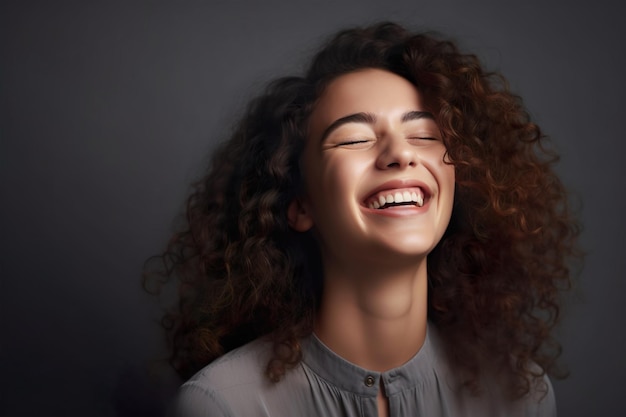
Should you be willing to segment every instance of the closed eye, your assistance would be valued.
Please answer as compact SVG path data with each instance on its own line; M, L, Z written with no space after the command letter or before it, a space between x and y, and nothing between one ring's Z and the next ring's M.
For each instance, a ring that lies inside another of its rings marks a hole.
M422 140L437 141L440 139L436 137L424 136L411 136L413 137L409 137L409 139L418 140Z
M366 144L370 142L370 140L362 139L360 140L349 140L341 142L336 144L335 147L348 146L354 146L359 145Z

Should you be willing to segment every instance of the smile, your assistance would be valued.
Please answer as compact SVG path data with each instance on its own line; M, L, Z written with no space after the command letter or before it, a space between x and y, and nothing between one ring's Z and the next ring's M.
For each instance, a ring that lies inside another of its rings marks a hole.
M418 187L414 187L410 188L397 190L384 190L368 198L366 202L366 206L371 209L386 209L390 207L401 206L413 206L422 207L424 204L425 198L423 190Z

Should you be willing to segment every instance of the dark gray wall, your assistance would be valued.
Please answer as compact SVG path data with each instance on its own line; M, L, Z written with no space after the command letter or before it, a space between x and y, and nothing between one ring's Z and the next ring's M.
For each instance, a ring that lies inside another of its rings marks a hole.
M251 1L243 2L119 2L3 1L0 7L0 163L1 176L0 409L1 415L148 415L158 413L172 385L151 379L146 362L163 353L154 300L142 293L139 274L145 257L162 250L192 180L200 171L214 143L225 137L230 123L246 100L270 78L298 70L312 48L337 28L385 19L397 20L417 28L436 29L453 36L484 59L492 69L501 70L563 154L560 170L567 184L583 202L582 214L585 230L582 241L589 254L560 331L571 378L554 384L561 416L626 416L625 306L626 232L624 193L625 51L626 32L621 11L614 1L535 2L475 1L359 1Z

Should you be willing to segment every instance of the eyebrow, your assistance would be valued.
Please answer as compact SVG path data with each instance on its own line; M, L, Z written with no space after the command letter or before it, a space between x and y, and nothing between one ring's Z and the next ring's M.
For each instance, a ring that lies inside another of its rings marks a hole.
M339 118L329 125L324 131L321 138L322 143L334 130L345 124L354 123L375 124L377 119L375 115L371 113L359 112ZM424 111L411 111L403 114L401 120L402 124L413 120L418 120L424 118L434 120L434 117L432 113Z
M432 113L424 111L411 111L404 114L403 115L401 120L403 123L414 120L418 120L424 118L432 120L434 120L434 116Z

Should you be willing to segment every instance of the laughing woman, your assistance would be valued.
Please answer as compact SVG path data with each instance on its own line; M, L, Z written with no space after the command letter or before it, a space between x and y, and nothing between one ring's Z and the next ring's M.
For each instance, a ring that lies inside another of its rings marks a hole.
M566 192L551 167L557 156L544 150L545 138L500 76L485 72L474 56L461 53L454 44L431 35L414 34L393 23L339 32L318 53L304 76L278 79L249 106L232 138L217 151L207 172L187 202L187 228L174 236L162 258L167 274L179 282L179 308L164 317L172 345L172 364L187 382L181 387L175 415L208 416L555 416L555 402L549 379L559 349L550 335L559 313L558 294L569 282L568 261L576 255L577 226L568 209Z

